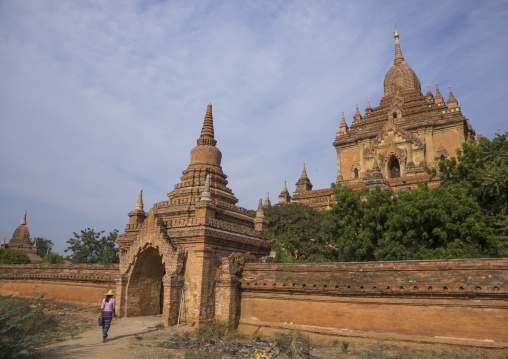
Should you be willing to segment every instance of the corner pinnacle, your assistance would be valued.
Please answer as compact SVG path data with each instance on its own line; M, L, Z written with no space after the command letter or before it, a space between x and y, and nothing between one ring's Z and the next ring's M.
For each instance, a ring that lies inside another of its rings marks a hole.
M199 200L207 202L211 201L210 182L210 176L208 173L205 180L205 184L201 199Z
M134 210L137 211L143 211L143 206L142 193L143 191L141 187L139 190L139 192L137 202Z
M301 177L303 178L307 178L308 176L307 177L305 162L303 162L303 168Z

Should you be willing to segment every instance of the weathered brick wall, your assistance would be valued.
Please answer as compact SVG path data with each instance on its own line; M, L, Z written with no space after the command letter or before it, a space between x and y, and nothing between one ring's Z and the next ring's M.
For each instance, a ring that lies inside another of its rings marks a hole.
M26 264L24 265L0 265L0 296L29 297L37 297L44 293L46 298L52 298L64 302L91 305L99 305L108 288L115 288L115 277L118 273L118 264L107 266L95 264L72 264L68 265L52 264Z
M379 337L396 337L400 339L451 342L473 341L477 345L508 347L508 259L479 259L474 260L420 261L308 264L246 264L241 281L241 303L239 323L241 329L252 329L262 326L277 328L296 328L317 333L350 336Z

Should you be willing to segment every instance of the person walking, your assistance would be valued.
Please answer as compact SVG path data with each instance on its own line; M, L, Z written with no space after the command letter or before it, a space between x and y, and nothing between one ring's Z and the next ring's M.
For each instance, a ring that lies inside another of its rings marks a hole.
M115 310L115 299L113 298L114 294L111 289L105 294L106 296L102 301L101 310L101 314L103 321L102 329L103 337L103 343L107 342L108 331L110 327L111 323L113 317L116 317Z

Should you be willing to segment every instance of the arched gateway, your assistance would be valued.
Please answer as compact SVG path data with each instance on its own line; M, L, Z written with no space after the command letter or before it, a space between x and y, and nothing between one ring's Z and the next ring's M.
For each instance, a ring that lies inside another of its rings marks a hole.
M184 172L180 182L168 195L169 201L156 203L148 213L144 212L141 189L134 211L129 213L130 218L124 233L118 237L117 242L120 248L120 273L117 278L118 310L121 315L130 316L162 314L165 325L184 321L198 325L203 321L215 318L228 321L232 327L236 319L238 274L244 261L268 261L270 250L267 228L269 223L264 219L262 205L258 210L256 218L251 218L246 209L236 206L238 200L227 186L227 177L222 171L221 162L222 154L215 144L213 123L212 107L209 103L197 147L192 149L190 165Z

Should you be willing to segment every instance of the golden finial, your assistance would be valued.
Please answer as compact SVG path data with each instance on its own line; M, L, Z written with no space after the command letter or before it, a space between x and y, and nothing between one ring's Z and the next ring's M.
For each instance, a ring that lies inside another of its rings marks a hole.
M395 22L395 28L394 37L398 37L399 35L397 29L397 25Z

